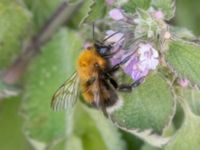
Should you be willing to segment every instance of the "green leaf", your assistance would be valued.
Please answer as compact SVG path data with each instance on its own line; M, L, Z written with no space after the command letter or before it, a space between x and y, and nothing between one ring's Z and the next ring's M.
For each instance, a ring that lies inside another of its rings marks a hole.
M183 77L187 78L193 82L194 83L200 85L200 80L199 76L200 72L200 46L193 43L187 42L180 40L171 40L169 44L169 49L166 54L166 60L169 65L170 68L181 77Z
M183 109L184 109L185 117L184 121L181 127L177 132L173 138L171 138L170 143L166 146L165 150L195 150L200 147L200 134L198 134L199 129L200 125L200 117L195 115L191 110L187 102L192 99L192 101L196 101L197 99L199 102L199 97L190 97L188 98L190 99L186 100L187 96L185 97L182 96L187 95L188 95L188 92L182 91L181 101Z
M2 3L0 2L0 49L0 68L6 67L10 64L20 51L21 49L22 40L24 39L25 33L28 33L28 28L27 28L30 21L30 15L28 11L20 6L20 5L14 2L6 3Z
M148 20L149 18L149 21L151 17L148 12L142 9L138 8L137 9L137 13L141 19L146 20Z
M100 19L103 19L107 12L107 8L106 4L104 0L85 0L83 3L82 7L79 9L72 19L71 24L76 27L79 25L80 26L84 23L89 23L92 27L92 23Z
M146 36L144 37L150 38L157 37L160 33L161 28L157 21L156 21L150 16L149 12L142 9L137 9L137 13L139 17L138 18L139 22L136 27L135 32L135 36L136 38L140 38Z
M151 5L157 8L158 9L160 9L165 15L165 19L168 20L172 19L174 17L175 11L175 0L152 0Z
M88 13L88 17L87 15L85 19L84 17L84 22L93 22L100 19L104 19L102 18L106 15L107 11L107 7L106 4L104 0L92 0L94 1L90 7L90 11Z
M121 130L122 136L122 137L125 141L127 146L126 145L127 149L128 150L132 150L137 149L135 150L139 149L141 149L139 148L143 145L143 141L132 134L128 132Z
M152 134L156 134L161 135L164 128L168 125L171 120L170 118L174 115L174 104L172 95L166 81L162 78L160 74L153 74L148 77L144 83L135 89L130 93L122 94L123 98L122 102L122 106L116 110L112 109L110 117L115 124L119 127L143 139L149 143L156 146L160 146L168 140L162 138L158 139Z
M56 140L61 138L65 136L66 132L69 122L65 121L66 117L64 112L53 112L50 107L51 99L53 94L60 85L74 72L75 66L75 61L80 49L80 45L82 42L77 34L71 31L66 30L62 29L54 37L42 50L41 54L33 61L25 77L25 90L23 96L24 99L23 104L23 111L25 118L25 132L29 139L35 143L39 142L45 145L52 144Z
M173 26L170 26L170 33L172 33L172 37L177 37L181 39L190 40L194 40L196 38L194 34L189 30L186 28L177 27Z
M74 126L73 134L78 135L76 136L81 137L82 146L84 150L111 150L121 150L125 149L125 144L120 137L120 135L117 130L104 116L101 111L98 111L94 109L89 108L81 104L82 105L78 105L75 111L74 116Z
M200 8L199 10L200 1L196 0L187 0L181 1L177 0L176 3L176 8L177 6L176 13L176 17L175 22L176 25L188 28L193 31L194 34L195 32L195 35L200 35L200 30L199 25L200 27L200 22L197 20L200 20Z
M160 148L152 147L151 145L145 144L144 144L141 149L142 150L162 150Z
M92 4L93 6L94 0L85 0L82 4L79 10L74 14L73 19L72 17L69 23L70 26L77 28L84 22L84 18L88 17L88 13L92 10L91 9Z
M122 6L123 9L128 12L133 13L137 10L136 9L140 8L143 9L147 10L149 8L151 1L152 0L130 0Z
M13 149L18 150L25 150L27 149L32 150L25 138L22 132L22 119L19 114L18 112L20 104L21 104L21 98L19 97L11 97L13 98L5 99L5 100L0 102L0 110L1 108L0 115L0 122L1 120L0 126L0 130L1 134L0 135L0 141L1 149L4 150L9 150Z
M84 150L83 147L82 142L80 137L76 136L73 135L73 136L68 139L67 142L66 146L66 150Z
M200 115L200 91L196 89L181 89L181 93L180 93L183 98L184 96L185 101L186 100L189 105L192 112L196 115Z

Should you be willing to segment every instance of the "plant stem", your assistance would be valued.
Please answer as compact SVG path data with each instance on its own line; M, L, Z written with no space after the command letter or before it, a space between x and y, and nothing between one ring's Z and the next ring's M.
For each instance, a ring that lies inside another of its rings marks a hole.
M40 53L40 47L46 43L53 35L58 28L69 21L73 14L75 12L82 6L83 2L82 0L81 0L75 4L70 4L70 5L64 0L57 8L54 12L46 22L40 31L34 36L33 36L31 40L27 45L22 51L22 52L10 67L4 72L3 77L3 81L8 84L14 84L18 81L25 71L33 58Z

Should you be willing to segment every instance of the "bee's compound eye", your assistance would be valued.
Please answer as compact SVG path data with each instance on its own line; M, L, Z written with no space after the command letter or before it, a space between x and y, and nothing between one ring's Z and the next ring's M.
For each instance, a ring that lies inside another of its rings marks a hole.
M102 54L106 54L108 50L106 47L103 47L99 49L99 53Z

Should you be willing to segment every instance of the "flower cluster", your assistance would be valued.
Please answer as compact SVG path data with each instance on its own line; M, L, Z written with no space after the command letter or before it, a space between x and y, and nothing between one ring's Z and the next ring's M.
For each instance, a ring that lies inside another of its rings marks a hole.
M137 10L136 15L131 16L123 10L118 8L115 8L109 11L109 15L113 22L119 25L124 24L126 28L131 28L129 29L124 29L122 34L118 32L107 40L106 42L115 43L113 47L114 51L118 49L116 54L112 58L110 61L113 66L123 61L124 62L121 66L125 73L131 76L133 80L137 80L144 77L148 74L150 70L156 70L159 63L159 54L157 50L153 47L153 43L149 42L147 40L155 37L162 32L160 31L166 27L163 24L164 16L163 12L159 10L149 9L148 12L140 9ZM120 47L119 45L128 42L124 38L130 30L134 33L133 38L142 39L135 42L129 43L129 48L124 51L123 46ZM168 32L164 32L163 36L166 40L172 36ZM116 31L107 31L107 38ZM121 30L120 27L116 30Z
M122 10L118 9L114 8L116 9L112 9L109 13L109 15L113 20L117 20L116 21L125 19L125 17L122 12Z
M128 51L121 49L123 48L118 45L123 43L121 42L125 42L124 39L120 39L124 36L123 35L122 33L118 33L109 38L109 40L110 42L115 43L113 52L114 51L119 51L110 59L111 63L113 66L125 60L128 60L122 64L122 68L126 74L130 75L131 76L133 80L137 80L145 76L149 73L150 70L155 70L159 63L159 55L157 50L153 48L153 46L149 43L141 43L134 45L132 49L129 49ZM107 37L113 34L114 32L115 31L111 31L107 32Z
M140 9L139 8L135 14L131 16L130 14L125 13L125 11L121 9L117 8L113 8L115 9L110 10L109 15L112 20L116 22L117 21L121 21L125 23L126 25L126 23L134 29L134 33L136 38L144 37L151 38L156 37L160 34L162 30L166 30L166 26L164 22L164 16L163 12L159 10L155 10L152 8L147 11Z

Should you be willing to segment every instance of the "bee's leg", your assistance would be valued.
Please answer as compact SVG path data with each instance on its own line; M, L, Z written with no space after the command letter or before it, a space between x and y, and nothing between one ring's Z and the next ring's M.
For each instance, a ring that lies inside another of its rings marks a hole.
M141 78L139 79L134 82L130 84L122 84L118 86L118 90L121 92L129 92L133 90L131 89L133 89L140 85L144 80L144 78Z
M132 55L130 55L128 56L122 60L122 61L115 65L109 70L107 71L110 73L112 73L116 71L120 68L120 66L124 64L130 59Z
M104 107L101 107L102 111L104 115L104 116L108 118L108 114L106 110L106 107L102 106Z
M118 83L117 82L109 73L105 72L104 71L105 78L108 79L115 89L118 87Z

